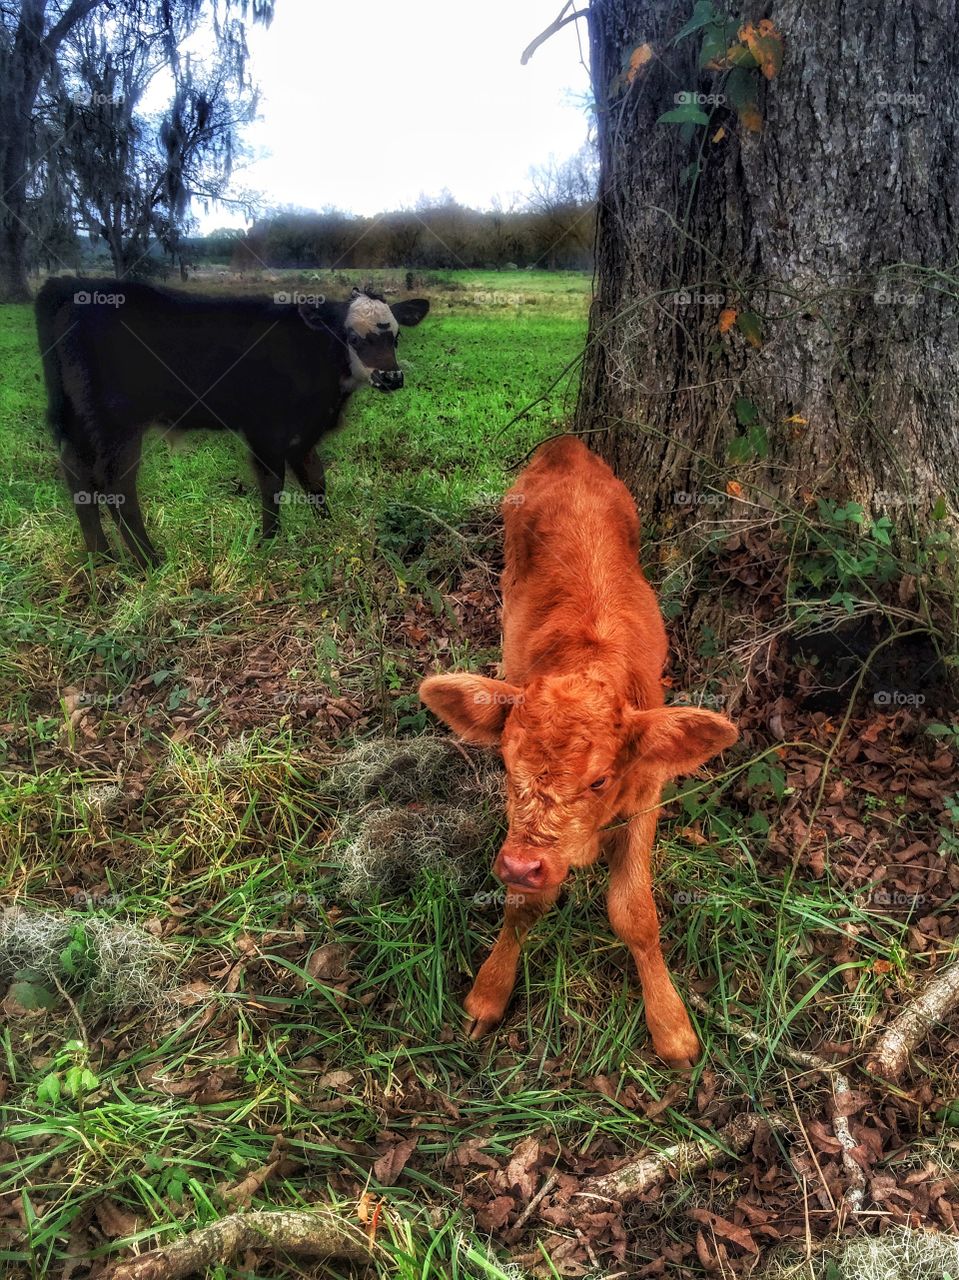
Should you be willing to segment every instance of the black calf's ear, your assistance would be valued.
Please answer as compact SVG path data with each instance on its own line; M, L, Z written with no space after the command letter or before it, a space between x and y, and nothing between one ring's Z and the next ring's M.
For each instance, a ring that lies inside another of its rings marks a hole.
M427 299L412 299L391 304L391 311L398 324L411 327L419 324L429 311L430 304Z
M300 317L308 327L316 329L328 329L332 327L334 317L328 304L324 302L320 303L314 302L301 302L296 305Z

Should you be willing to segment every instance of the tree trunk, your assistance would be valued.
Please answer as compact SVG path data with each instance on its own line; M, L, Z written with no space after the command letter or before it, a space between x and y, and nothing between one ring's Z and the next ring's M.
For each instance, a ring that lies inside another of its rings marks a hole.
M722 501L727 491L773 507L792 506L808 490L923 522L941 494L955 505L959 486L959 270L959 17L949 0L860 0L776 0L764 9L751 0L736 12L721 47L749 47L740 25L767 13L782 39L782 69L699 70L704 28L673 42L693 6L668 0L591 0L589 22L601 165L597 239L597 286L577 413L577 429L598 431L591 442L630 484L645 514L676 513L676 502ZM658 123L684 92L726 96L726 103L702 103L709 124ZM743 84L755 98L755 113L743 101Z
M0 82L0 301L12 302L27 301L31 296L27 279L27 247L29 231L27 220L27 198L30 159L31 115L39 87L43 64L44 0L22 0L19 22L8 55L2 59Z

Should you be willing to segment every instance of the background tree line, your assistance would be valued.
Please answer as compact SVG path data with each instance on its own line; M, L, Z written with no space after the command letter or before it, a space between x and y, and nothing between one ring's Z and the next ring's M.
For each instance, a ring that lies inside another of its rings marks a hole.
M594 164L591 149L585 148L568 161L532 171L533 194L520 208L479 210L459 205L448 192L437 199L420 201L416 207L364 217L333 209L316 212L281 209L257 220L248 232L225 230L189 240L189 255L193 261L220 262L236 270L254 270L260 267L309 269L415 267L432 269L528 267L583 270L591 268L594 230Z
M192 237L198 208L234 207L251 217L264 206L262 197L233 187L236 162L244 156L242 128L256 116L258 96L248 76L247 21L270 22L274 0L0 0L0 301L29 299L29 272L97 267L120 277L150 276L174 263L220 260L241 271L258 267L410 266L439 268L536 265L547 268L585 268L591 265L596 158L591 146L562 162L552 160L531 172L531 193L516 208L481 211L462 207L446 192L415 207L366 218L330 209L320 213L283 210L260 216L249 231Z

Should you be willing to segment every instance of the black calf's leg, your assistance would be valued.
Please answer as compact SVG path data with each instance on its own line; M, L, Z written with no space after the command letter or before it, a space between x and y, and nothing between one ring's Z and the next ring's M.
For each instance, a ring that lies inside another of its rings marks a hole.
M73 446L68 441L63 448L61 458L63 470L69 493L80 524L87 552L91 554L109 554L109 545L103 530L97 498L97 488L91 467L83 461Z
M292 450L287 454L287 460L316 514L322 518L328 515L326 496L325 470L322 461L316 452L311 449L306 451Z
M136 483L136 477L141 458L142 436L136 435L122 446L110 461L107 471L107 491L103 496L103 500L136 562L143 568L158 565L161 561L161 556L153 545L146 530L139 504Z
M282 454L273 454L262 450L255 451L251 450L251 459L260 490L262 514L262 539L272 538L277 533L279 506L285 479L285 462Z

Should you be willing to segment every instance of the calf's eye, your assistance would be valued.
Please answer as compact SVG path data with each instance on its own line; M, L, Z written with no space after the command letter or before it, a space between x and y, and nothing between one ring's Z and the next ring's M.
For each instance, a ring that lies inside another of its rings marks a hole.
M601 777L590 784L590 789L594 791L600 791L605 788L608 781L608 777Z

